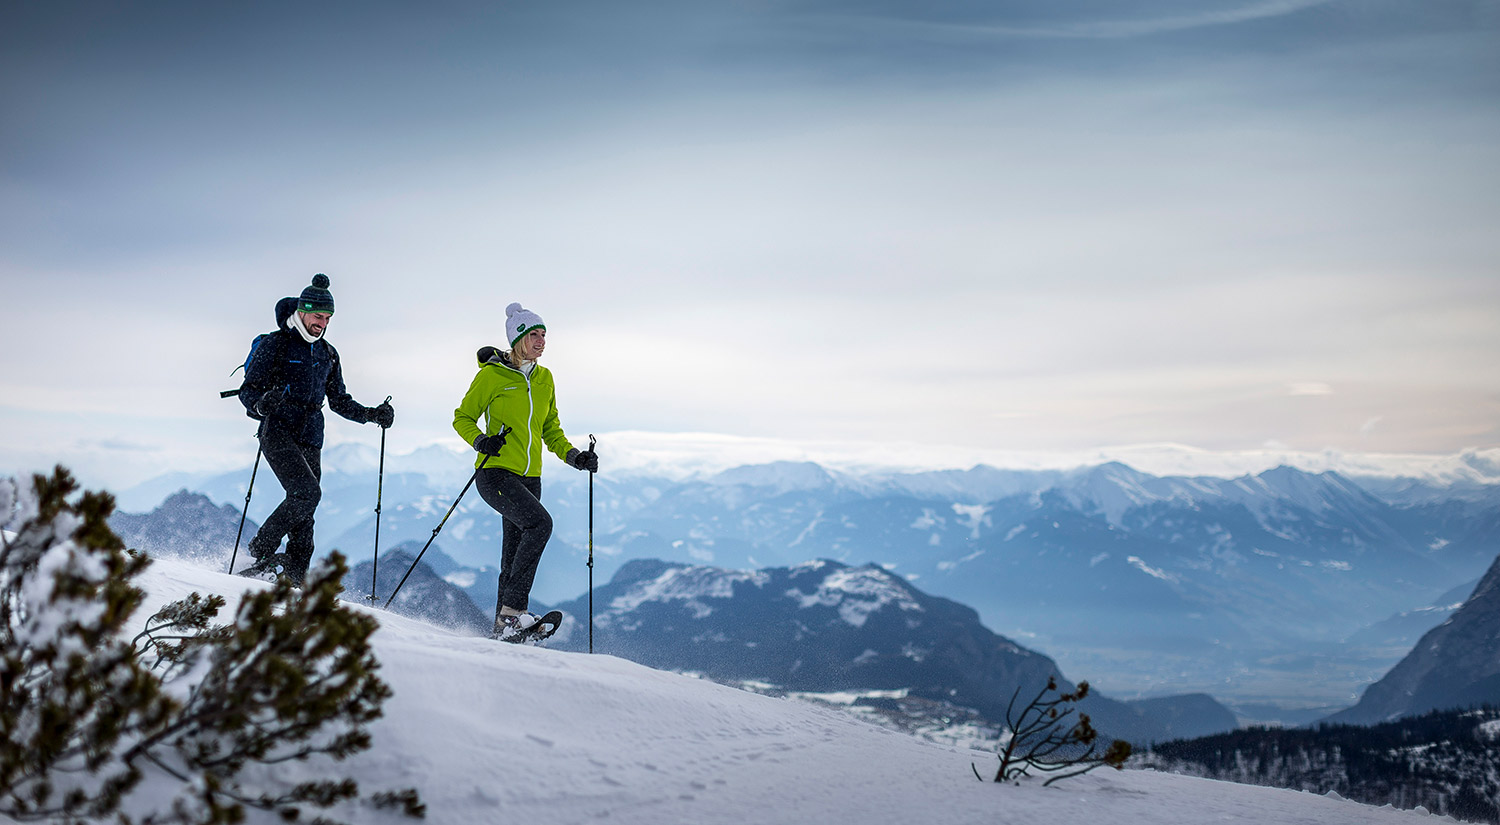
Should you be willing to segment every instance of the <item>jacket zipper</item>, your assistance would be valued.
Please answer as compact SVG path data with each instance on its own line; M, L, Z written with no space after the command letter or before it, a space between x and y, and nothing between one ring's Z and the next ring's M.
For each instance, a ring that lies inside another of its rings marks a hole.
M526 421L528 436L528 442L526 446L526 463L522 475L528 475L531 463L531 448L533 437L532 419L534 414L534 405L531 387L530 376L523 372L507 364L496 362L500 366L515 372L521 376L526 385L528 401L528 413ZM487 420L488 418L488 407L487 409Z

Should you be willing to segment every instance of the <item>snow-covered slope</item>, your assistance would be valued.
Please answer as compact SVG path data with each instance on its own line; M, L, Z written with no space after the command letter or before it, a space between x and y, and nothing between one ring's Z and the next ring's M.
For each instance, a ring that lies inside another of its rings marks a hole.
M428 805L428 823L532 822L553 825L588 822L717 825L749 823L975 823L1094 822L1196 825L1203 823L1316 823L1320 825L1378 825L1434 821L1421 814L1368 807L1339 799L1141 771L1101 772L1045 789L1035 782L1017 787L976 781L970 766L992 773L995 754L933 744L866 724L840 711L741 691L604 656L507 645L459 635L392 614L378 613L382 625L373 642L394 693L373 732L374 748L336 767L355 777L367 792L415 785ZM149 606L197 591L233 596L259 585L176 560L159 560L144 576ZM404 822L393 814L362 809L331 812L351 822ZM309 765L289 764L267 769L266 780L306 778ZM276 822L271 815L252 815L251 822Z

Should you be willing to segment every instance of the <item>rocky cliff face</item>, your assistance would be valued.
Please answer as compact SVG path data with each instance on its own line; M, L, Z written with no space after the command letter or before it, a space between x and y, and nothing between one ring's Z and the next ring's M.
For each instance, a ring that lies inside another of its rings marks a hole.
M1483 703L1500 704L1500 558L1496 559L1468 600L1448 621L1425 634L1413 650L1381 679L1369 687L1355 706L1331 717L1326 721L1369 725L1434 710L1475 706Z

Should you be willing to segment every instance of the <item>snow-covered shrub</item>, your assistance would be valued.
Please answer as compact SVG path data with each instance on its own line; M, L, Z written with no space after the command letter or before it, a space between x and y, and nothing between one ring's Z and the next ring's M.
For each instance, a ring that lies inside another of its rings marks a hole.
M167 691L181 703L170 725L139 742L126 757L142 756L197 789L194 800L178 800L179 818L196 822L230 822L239 804L292 814L301 803L324 807L358 796L358 786L352 779L307 781L275 794L244 787L239 772L250 763L278 763L325 754L338 761L371 747L366 725L381 716L381 704L392 692L374 673L379 667L368 642L378 623L371 616L344 607L337 598L348 566L336 552L311 570L300 592L284 577L271 589L244 595L232 625L210 626L224 600L197 594L164 607L148 621L147 630L137 637L143 655L153 655ZM423 810L414 790L376 796L377 806L397 805L417 817Z
M99 817L116 810L123 795L139 782L142 772L119 755L143 735L166 725L174 704L162 691L160 680L139 664L132 648L120 640L121 631L145 595L129 583L148 563L143 557L129 555L105 523L114 503L107 494L86 493L74 504L66 499L77 487L66 471L59 467L50 478L37 475L29 491L10 479L0 479L0 528L14 531L14 538L0 537L0 811L18 820Z
M379 678L369 639L377 625L373 618L341 606L336 597L346 566L338 554L314 568L300 592L284 580L273 588L244 594L232 625L211 625L225 599L196 594L158 610L131 644L123 641L122 630L144 595L130 583L149 562L126 551L104 522L114 505L109 495L86 493L73 505L67 499L77 486L61 467L48 479L37 475L32 492L0 479L0 526L21 525L0 550L0 631L5 636L0 673L0 811L18 819L58 818L68 822L117 814L122 822L229 823L243 820L245 806L276 811L289 820L299 818L301 805L326 808L360 795L354 780L316 778L272 791L257 786L271 781L244 768L326 755L337 761L371 746L366 729L391 691ZM178 788L165 811L127 795L152 772ZM376 794L369 802L420 818L424 810L414 789Z
M1020 713L1015 713L1015 704L1020 694L1019 686L1006 710L1006 722L1008 737L1000 755L1000 764L994 782L1011 782L1030 775L1033 770L1041 774L1051 774L1044 786L1061 779L1077 776L1104 765L1120 770L1131 754L1131 746L1123 740L1114 740L1100 753L1098 735L1087 714L1077 713L1073 705L1086 697L1089 690L1088 682L1080 682L1073 693L1059 693L1055 677L1050 677L1047 685Z

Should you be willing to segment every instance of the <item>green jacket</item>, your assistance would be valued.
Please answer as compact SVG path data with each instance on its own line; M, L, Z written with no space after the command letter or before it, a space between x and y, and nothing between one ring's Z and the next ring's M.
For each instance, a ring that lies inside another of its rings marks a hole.
M551 372L539 364L534 366L530 376L512 367L498 356L481 365L468 391L455 411L453 425L456 432L470 445L482 434L491 435L499 432L504 425L512 428L498 456L477 455L475 467L501 468L522 476L541 476L543 445L561 459L572 449L560 425L555 399L555 389ZM483 429L478 425L483 415Z

